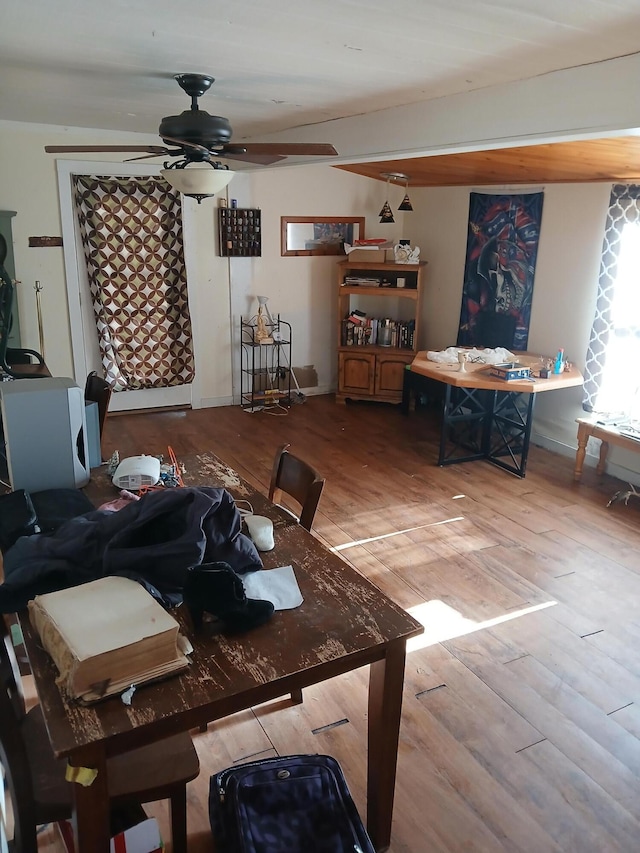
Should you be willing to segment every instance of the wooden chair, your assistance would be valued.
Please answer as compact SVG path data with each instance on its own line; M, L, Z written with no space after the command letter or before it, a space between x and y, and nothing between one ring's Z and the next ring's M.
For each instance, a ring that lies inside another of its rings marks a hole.
M501 347L511 350L513 349L517 318L512 314L500 313L490 310L484 310L477 315L475 336L476 346L492 348Z
M65 762L57 760L53 755L41 711L37 706L26 712L21 680L18 672L14 649L4 619L0 616L2 639L0 646L0 762L4 771L6 798L0 817L0 840L7 831L7 800L11 808L9 824L13 826L13 845L8 848L23 853L37 853L36 829L38 825L69 819L72 813L72 784L65 781ZM119 807L169 798L171 807L172 849L175 853L187 853L186 814L186 783L199 775L199 763L190 736L184 733L109 759L108 769L111 806Z
M290 444L285 444L276 451L269 490L269 499L280 506L283 492L294 500L300 506L299 523L310 532L323 489L325 481L313 467L288 451ZM294 704L299 704L303 702L302 689L291 691L291 699ZM290 512L287 507L282 507L285 511Z
M87 377L84 392L84 397L85 403L96 403L98 408L98 417L99 439L101 443L110 400L112 391L111 387L104 378L98 375L95 371L91 371Z
M269 491L269 499L280 506L283 492L294 499L301 508L298 520L303 527L310 531L313 523L325 481L313 467L288 451L290 444L286 444L278 449L274 460ZM286 511L290 512L287 508L283 507Z

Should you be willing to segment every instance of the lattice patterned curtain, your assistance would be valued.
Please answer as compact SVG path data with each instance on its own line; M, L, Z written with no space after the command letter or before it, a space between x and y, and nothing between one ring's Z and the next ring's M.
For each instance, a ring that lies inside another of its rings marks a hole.
M161 388L190 383L195 375L182 238L182 223L179 197L165 182L144 178L116 178L89 176L73 176L74 197L86 263L105 377L114 391Z
M640 185L614 185L612 189L603 245L596 310L586 362L583 408L591 412L623 413L632 418L640 418L640 381L635 378L640 357Z

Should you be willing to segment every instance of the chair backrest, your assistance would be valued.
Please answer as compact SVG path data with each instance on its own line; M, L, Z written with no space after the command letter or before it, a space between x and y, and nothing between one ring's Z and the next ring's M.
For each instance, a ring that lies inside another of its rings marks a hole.
M278 449L274 461L269 491L269 498L275 503L280 503L283 492L294 499L300 506L299 523L310 532L325 482L325 481L313 467L288 451L290 444L286 444Z
M0 614L0 633L2 642L0 644L0 687L9 697L14 710L15 717L19 720L25 715L25 702L19 665L6 617Z
M87 377L84 392L84 398L86 402L94 402L98 404L99 432L101 438L112 391L111 387L105 379L101 377L93 370Z
M24 718L24 700L18 666L12 641L4 618L0 616L2 639L0 643L0 761L2 767L6 795L0 811L0 849L4 849L2 842L11 839L13 844L8 848L25 853L37 853L37 840L36 829L37 823L30 764L21 729L21 722ZM10 813L6 805L10 805Z
M475 335L475 342L477 346L492 348L501 347L512 350L513 347L517 321L515 315L488 310L479 313L476 318Z

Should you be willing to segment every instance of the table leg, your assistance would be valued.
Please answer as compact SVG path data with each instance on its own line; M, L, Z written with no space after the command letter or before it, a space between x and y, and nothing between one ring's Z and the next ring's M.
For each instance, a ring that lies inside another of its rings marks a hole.
M574 481L580 481L582 474L586 451L587 444L589 436L588 424L579 423L578 428L577 439L578 445L576 453L574 472Z
M109 853L110 833L109 801L106 766L106 758L103 750L98 745L85 753L77 761L78 766L89 767L98 771L95 779L90 785L84 786L78 782L72 782L74 800L73 819L76 849L80 853Z
M603 440L601 440L599 459L596 470L598 475L601 475L605 473L605 469L606 461L609 449L609 443Z
M413 376L408 364L404 369L403 378L401 412L406 415L412 410L412 403L413 397L412 393L413 389Z
M446 383L444 404L442 418L440 440L439 448L438 465L442 467L445 463L446 457L446 448L447 436L449 428L449 424L448 417L451 410L451 405L452 386Z
M406 651L406 640L388 645L385 659L370 665L368 715L368 767L367 790L367 829L377 853L387 850L390 844L397 761Z
M533 418L533 411L536 397L534 393L503 391L494 391L490 416L489 433L485 450L485 458L493 464L515 474L521 478L525 477ZM503 461L508 458L512 461Z

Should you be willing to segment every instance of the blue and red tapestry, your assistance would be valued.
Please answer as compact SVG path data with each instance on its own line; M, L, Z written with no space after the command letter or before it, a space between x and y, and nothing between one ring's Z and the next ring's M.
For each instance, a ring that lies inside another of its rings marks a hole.
M534 279L543 203L543 192L514 195L491 195L475 192L470 194L469 222L461 313L457 344L461 346L502 346L514 350L527 350Z

